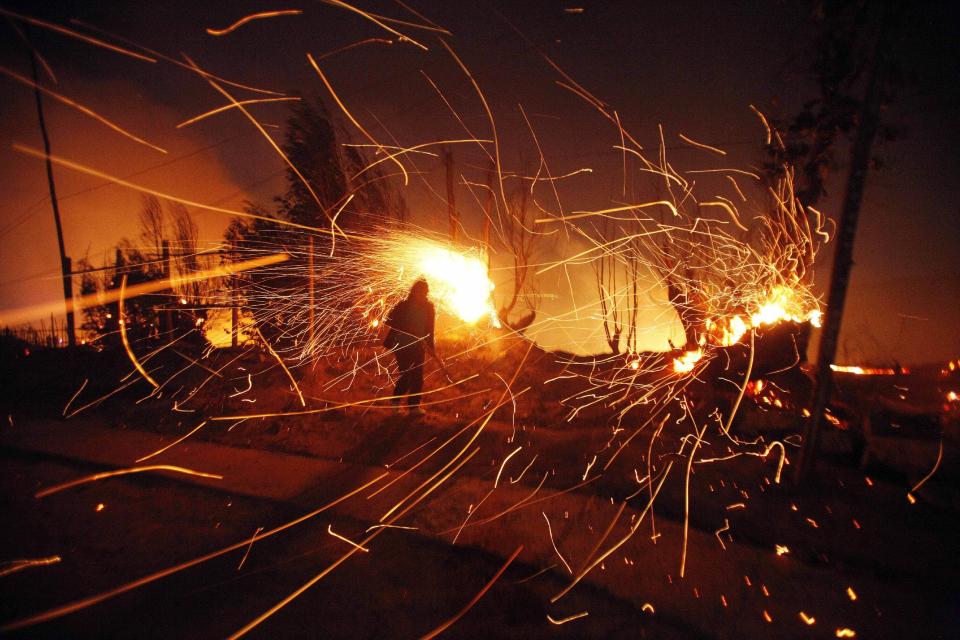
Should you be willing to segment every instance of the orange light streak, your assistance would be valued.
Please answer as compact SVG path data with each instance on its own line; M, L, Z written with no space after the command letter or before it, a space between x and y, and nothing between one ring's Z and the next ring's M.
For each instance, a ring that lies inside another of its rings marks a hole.
M311 54L307 52L307 59L336 103L347 118L364 136L370 143L377 147L378 151L386 152L386 148L377 141L359 122L346 107L324 74ZM404 179L404 186L409 185L409 175L404 165L395 156L390 158L397 166L403 175Z
M182 128L217 114L224 112L242 105L244 106L254 104L295 101L300 101L301 97L277 97L275 98L268 98L241 100L230 104L224 105L203 113L178 124L176 128Z
M494 487L497 488L499 480L507 462L511 458L523 448L522 446L518 446L515 450L505 457L501 465L495 478Z
M148 188L105 173L52 154L48 157L53 163L93 177L97 177L148 195L152 195L164 200L178 203L198 209L250 219L263 221L326 235L331 233L325 229L278 219L210 205L185 199ZM49 156L43 152L22 144L14 143L11 147L17 151L39 159L45 159Z
M276 254L241 262L225 264L212 269L197 272L173 279L173 286L179 286L187 283L228 276L232 274L280 263L289 259L288 254ZM0 313L0 325L15 325L48 315L63 312L64 300L46 303L15 309ZM77 311L120 301L123 289L104 292L75 298L69 310ZM123 294L126 299L170 289L171 280L157 280L131 286Z
M558 620L554 618L548 614L546 619L551 623L555 625L562 625L575 620L585 617L589 615L589 611L584 611Z
M708 425L704 424L703 428L699 429L694 437L694 443L687 462L684 484L684 519L682 547L679 576L684 579L688 545L690 492L690 478L695 454L702 442L703 435ZM688 411L688 416L693 422L693 415ZM693 428L696 429L695 423Z
M432 631L422 636L421 640L431 640L448 629L467 613L485 594L495 583L522 551L524 547L520 545L485 586L472 598L470 602L453 617Z
M128 357L142 377L156 389L159 385L146 371L141 364L132 350L127 335L124 308L125 293L127 278L127 273L122 276L118 302L118 321L122 342Z
M358 549L354 547L326 568L275 605L230 636L228 640L235 640L245 635L294 600L356 553ZM392 524L407 513L445 482L474 456L479 451L479 447L473 451L445 476L424 492L402 511L393 517L387 524ZM365 546L389 527L379 527L368 536L357 546ZM383 474L376 479L381 478L387 474Z
M274 356L286 374L298 396L300 402L303 407L306 407L306 402L297 382L279 354L274 349L263 335L258 326L256 329L257 333L270 353Z
M724 526L717 530L716 530L714 534L721 546L724 551L726 550L726 546L720 536L720 533L724 532L730 529L729 520L724 517Z
M135 52L86 35L59 25L19 14L0 7L0 14L19 21L50 30L63 35L80 40L89 44L143 61L153 63L158 62L155 59Z
M366 553L369 553L369 548L364 547L343 536L332 531L332 525L328 525L328 534L336 538L349 544L354 547L359 551Z
M927 475L926 475L911 488L911 493L917 492L936 472L938 470L943 458L943 438L942 435L939 444L938 455L933 467ZM908 497L912 497L910 493L908 493Z
M72 487L112 477L152 471L166 471L193 476L220 480L224 477L221 475L197 471L177 466L165 465L150 465L152 466L136 467L95 474L46 488L36 493L35 498L42 498L52 494L57 493Z
M116 132L133 141L167 155L166 150L143 139L87 107L69 98L40 85L25 77L0 65L0 73L41 92L99 122Z
M567 570L572 576L573 572L569 565L557 547L552 532L552 528L548 517L545 512L541 512L547 522L549 538L552 546L557 555Z
M194 434L207 424L207 420L204 420L196 427L183 436L177 439L170 444L156 451L138 459L135 462L139 463L156 456L164 452L190 437L190 436Z
M674 462L670 460L659 482L655 491L642 511L631 525L630 530L619 540L606 551L579 571L569 585L550 599L551 603L555 603L564 596L590 572L618 549L629 541L637 531L645 516L651 509L654 502L671 470Z
M703 149L723 156L727 155L725 151L716 147L695 141L688 137L683 134L678 134L678 137L683 141L695 147Z
M424 51L429 50L426 46L404 34L391 28L372 14L369 13L339 0L321 0L327 4L342 8L359 15L399 38L402 41L408 42Z
M388 473L384 472L362 485L325 505L307 514L260 535L256 535L235 544L124 584L111 590L57 607L35 615L9 622L0 627L0 632L6 633L56 619L81 610L151 583L248 545L253 541L269 537L308 520L365 490L385 477Z
M224 36L234 31L240 27L252 21L280 16L295 15L302 15L302 10L292 9L288 10L265 11L245 16L227 27L222 29L217 29L207 28L206 31L209 35L216 36Z
M31 567L44 566L55 564L61 562L62 558L56 555L42 558L30 559L22 559L4 562L0 563L0 577L8 575Z

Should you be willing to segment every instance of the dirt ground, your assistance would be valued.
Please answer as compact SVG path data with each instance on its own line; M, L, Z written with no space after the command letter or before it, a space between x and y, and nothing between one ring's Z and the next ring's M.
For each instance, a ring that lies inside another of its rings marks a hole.
M314 490L282 501L201 487L188 481L144 474L81 485L37 501L37 489L107 469L103 463L19 451L0 442L2 499L1 560L62 556L62 561L1 576L0 625L102 592L278 526L385 471L382 492L354 497L317 518L253 545L241 570L239 550L66 616L22 630L25 635L48 637L222 637L233 633L352 551L349 557L251 633L263 636L371 638L420 637L465 607L521 544L524 549L484 596L446 632L451 637L779 637L955 637L960 629L956 481L952 458L916 495L906 496L919 475L877 465L863 470L844 433L828 434L814 476L800 488L792 485L789 462L777 483L779 448L762 456L766 443L730 449L715 429L705 434L689 473L689 428L671 415L654 446L642 409L617 420L595 406L571 419L562 401L576 391L583 378L552 380L565 372L554 355L526 351L520 340L470 358L449 358L450 385L438 369L428 374L428 417L416 421L368 399L389 394L389 381L372 369L353 376L348 361L296 372L309 414L283 373L261 354L219 355L201 370L182 375L157 399L142 381L74 418L113 428L118 437L132 430L159 434L168 445L203 424L191 437L150 461L176 465L177 455L197 440L221 445L219 456L253 450L324 460L338 470ZM38 413L59 414L86 378L90 381L71 409L114 389L126 369L75 361L52 386L43 370L21 377L19 403L5 384L9 429L28 429ZM419 499L409 511L360 553L328 532L328 526L353 541ZM613 550L564 594L585 563ZM502 392L522 360L523 366L507 397ZM483 418L502 397L504 404L486 423ZM278 412L300 412L280 417L244 417ZM797 454L787 439L787 460ZM623 452L603 468L625 441ZM660 491L648 510L649 493Z

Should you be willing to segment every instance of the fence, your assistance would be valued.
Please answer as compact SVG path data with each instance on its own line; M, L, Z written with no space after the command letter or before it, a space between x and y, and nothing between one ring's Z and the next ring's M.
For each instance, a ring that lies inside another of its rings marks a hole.
M40 321L39 326L29 325L15 328L5 327L0 333L5 338L14 338L22 340L35 347L62 348L68 346L68 333L65 319L59 320L52 316L49 321Z

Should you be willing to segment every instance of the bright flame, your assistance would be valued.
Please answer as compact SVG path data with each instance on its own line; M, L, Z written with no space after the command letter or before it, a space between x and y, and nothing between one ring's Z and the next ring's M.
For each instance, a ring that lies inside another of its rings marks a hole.
M400 249L399 268L403 274L427 279L430 289L430 296L441 309L472 325L485 317L489 318L493 326L500 327L492 299L494 285L488 275L487 261L483 252L475 250L462 250L419 238Z
M687 351L678 358L674 358L673 365L674 371L678 373L686 373L692 371L697 363L703 358L703 352L700 348L694 351Z
M749 329L772 325L785 320L799 323L808 322L815 327L821 327L822 313L819 309L805 311L804 304L793 290L784 286L777 286L764 301L757 305L756 311L750 314L749 323L740 315L734 315L729 320L707 321L707 327L716 343L722 346L730 346L737 343Z
M232 334L233 328L232 309L212 308L207 311L206 321L202 324L204 338L215 348L227 348L232 346ZM253 319L249 312L242 309L238 315L239 326L237 332L237 345L242 345L252 340L255 332Z

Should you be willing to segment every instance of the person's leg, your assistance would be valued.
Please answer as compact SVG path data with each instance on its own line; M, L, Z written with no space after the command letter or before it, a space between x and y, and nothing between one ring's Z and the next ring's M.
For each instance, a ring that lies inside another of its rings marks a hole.
M419 408L421 401L421 393L423 389L424 381L423 375L425 360L425 354L422 348L411 348L411 365L409 369L408 387L406 393L408 393L408 404L411 409L415 408Z
M412 365L411 358L409 353L410 349L408 348L401 348L395 352L398 370L398 376L394 391L394 395L398 397L393 400L394 404L400 404L402 397L410 392L411 382L410 370Z

